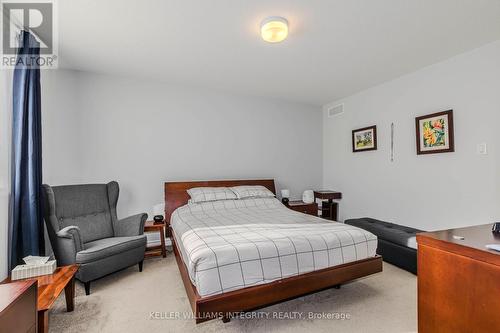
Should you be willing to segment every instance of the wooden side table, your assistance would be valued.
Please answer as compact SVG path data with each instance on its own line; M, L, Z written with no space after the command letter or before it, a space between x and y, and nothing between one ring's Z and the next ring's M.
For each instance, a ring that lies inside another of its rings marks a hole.
M70 312L74 310L75 282L74 284L75 275L79 267L76 263L72 265L58 267L53 274L45 275L25 279L15 280L17 281L36 280L38 287L38 302L37 306L38 318L38 332L43 333L48 332L48 311L64 289L65 293L67 311ZM6 283L13 282L8 278L2 282Z
M159 232L160 236L160 241L161 245L147 247L145 255L147 257L157 256L161 255L164 259L166 257L165 234L165 222L155 224L154 221L148 221L145 223L144 230L146 232Z
M302 213L311 215L316 216L318 216L318 204L314 202L315 203L306 203L302 201L289 201L287 205L286 206L291 209Z
M342 199L342 193L340 192L328 190L321 190L319 191L314 191L314 196L315 200L319 199L323 201L322 202L321 217L331 220L336 221L338 220L338 203L333 201L335 199Z

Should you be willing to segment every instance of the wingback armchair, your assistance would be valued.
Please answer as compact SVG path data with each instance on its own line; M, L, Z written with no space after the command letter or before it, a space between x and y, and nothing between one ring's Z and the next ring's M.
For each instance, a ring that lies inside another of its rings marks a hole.
M75 277L84 283L86 295L90 295L90 282L104 276L130 266L138 264L141 272L146 246L146 237L143 232L147 214L143 213L118 220L116 210L119 193L119 186L117 182L113 181L107 184L99 184L56 186L42 185L42 193L44 212L44 218L51 244L58 266L73 264L81 265Z

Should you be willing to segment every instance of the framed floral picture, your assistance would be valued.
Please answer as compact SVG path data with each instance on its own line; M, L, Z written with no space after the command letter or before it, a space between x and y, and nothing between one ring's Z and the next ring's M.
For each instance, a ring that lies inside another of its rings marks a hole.
M417 155L449 152L454 152L454 139L453 116L453 110L449 110L422 116L416 118L416 133Z
M376 125L368 127L352 130L352 146L353 152L367 151L372 150L377 150L377 138Z

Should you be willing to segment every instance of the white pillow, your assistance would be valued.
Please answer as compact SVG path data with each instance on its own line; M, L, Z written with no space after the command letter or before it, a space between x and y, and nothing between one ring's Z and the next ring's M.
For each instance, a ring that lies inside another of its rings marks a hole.
M256 185L254 186L237 186L229 188L236 194L236 195L238 199L248 198L253 197L275 197L275 195L269 190L265 187L260 185Z
M196 203L212 201L223 200L232 200L237 199L236 194L227 187L199 187L195 188L187 189L187 193L190 195L192 203Z

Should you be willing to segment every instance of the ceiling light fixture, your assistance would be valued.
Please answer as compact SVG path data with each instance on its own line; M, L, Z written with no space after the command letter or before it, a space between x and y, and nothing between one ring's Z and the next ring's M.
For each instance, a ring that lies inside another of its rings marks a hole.
M264 40L271 43L275 43L280 42L286 39L288 35L288 22L285 18L281 17L268 17L261 22L261 35Z

